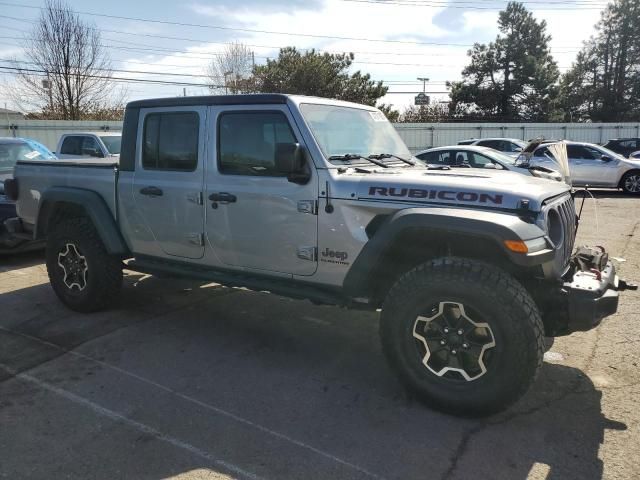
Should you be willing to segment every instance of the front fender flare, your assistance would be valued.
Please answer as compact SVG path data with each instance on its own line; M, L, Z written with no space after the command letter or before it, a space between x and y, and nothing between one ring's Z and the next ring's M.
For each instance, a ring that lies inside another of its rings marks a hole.
M408 230L421 229L425 231L441 233L447 235L465 235L471 237L487 239L495 243L511 262L520 267L529 267L542 264L553 259L556 252L550 249L527 254L515 253L505 247L504 240L521 240L525 241L545 236L545 232L536 225L514 214L505 212L492 212L473 209L441 208L428 208L403 209L389 216L375 232L356 258L344 280L343 287L351 297L366 295L377 265L382 261L387 250L402 233Z
M51 187L43 192L40 201L38 215L34 231L35 239L41 239L45 237L51 215L55 212L56 206L62 203L75 205L81 208L93 223L108 253L115 255L126 255L129 250L119 230L113 215L102 197L94 191L69 187Z

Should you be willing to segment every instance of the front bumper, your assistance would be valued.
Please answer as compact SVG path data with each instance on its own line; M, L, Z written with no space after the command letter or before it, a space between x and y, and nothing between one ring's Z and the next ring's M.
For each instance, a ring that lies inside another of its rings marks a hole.
M538 292L542 296L538 297L545 327L545 335L551 337L567 335L574 332L590 330L598 326L604 318L617 312L619 300L619 292L628 289L634 290L638 287L628 283L618 277L615 266L608 260L601 270L594 269L584 270L573 268L566 274L558 288L549 291L548 289Z
M618 308L620 282L614 265L609 261L600 273L580 271L576 272L570 280L565 282L562 288L567 297L568 319L567 325L568 333L579 331L587 331L599 325L604 318L615 313Z

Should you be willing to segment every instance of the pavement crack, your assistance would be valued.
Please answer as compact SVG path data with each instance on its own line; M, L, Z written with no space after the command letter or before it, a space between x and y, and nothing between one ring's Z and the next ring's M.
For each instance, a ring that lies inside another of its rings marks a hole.
M441 480L450 480L455 474L460 460L465 456L472 437L479 433L489 426L487 422L483 422L469 429L465 432L456 449L450 458L450 464L448 468L441 477Z

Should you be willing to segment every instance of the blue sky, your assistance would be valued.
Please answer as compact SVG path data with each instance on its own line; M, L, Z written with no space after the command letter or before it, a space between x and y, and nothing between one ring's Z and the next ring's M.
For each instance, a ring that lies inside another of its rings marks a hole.
M411 103L415 93L423 88L417 77L429 77L428 91L443 92L445 80L456 80L467 61L466 52L472 43L493 41L497 33L496 23L498 10L505 5L505 1L479 0L464 3L460 0L389 0L387 5L347 0L186 0L180 2L161 0L123 1L69 0L69 4L77 11L84 12L214 26L223 28L202 28L96 16L82 14L83 18L103 30L103 41L112 59L114 68L167 74L176 73L196 75L192 77L118 73L114 75L143 79L163 79L202 83L205 79L200 77L215 54L222 51L226 42L238 41L252 46L258 64L277 55L278 47L292 45L302 49L313 48L332 52L353 51L356 56L354 70L360 70L388 83L392 92L413 92L408 94L390 93L383 101L402 109ZM560 0L530 0L528 6L539 19L545 19L552 38L552 51L562 70L570 65L583 41L591 35L604 3L600 0L575 0L580 3L555 3ZM4 5L0 2L0 59L22 58L21 40L32 27L39 13L38 9ZM128 99L181 95L184 87L178 86L128 83L126 87ZM11 75L1 74L0 106L14 107L2 87L11 83ZM40 8L44 2L31 0L12 0L16 4ZM207 92L205 87L186 86L187 94L202 94ZM434 94L434 100L446 100L446 94ZM425 3L449 6L425 6Z

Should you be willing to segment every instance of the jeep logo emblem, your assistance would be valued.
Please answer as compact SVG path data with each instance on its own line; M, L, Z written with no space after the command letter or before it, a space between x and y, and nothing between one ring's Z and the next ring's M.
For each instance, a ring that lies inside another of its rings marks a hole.
M348 256L347 252L334 251L329 249L330 248L326 248L325 251L321 252L321 255L326 258L334 258L339 261L344 262L348 257Z

